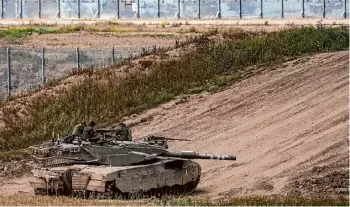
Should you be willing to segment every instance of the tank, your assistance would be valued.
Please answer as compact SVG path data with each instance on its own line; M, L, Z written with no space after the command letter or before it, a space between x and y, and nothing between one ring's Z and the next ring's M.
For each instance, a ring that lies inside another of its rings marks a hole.
M31 147L33 157L37 165L32 171L36 180L29 181L36 195L60 195L77 197L81 198L132 199L148 198L153 196L157 197L161 197L165 195L186 195L192 193L195 189L200 181L201 171L201 167L194 159L236 160L236 157L229 155L202 154L191 151L179 151L181 152L170 151L161 145L154 144L154 140L159 138L146 138L145 141L131 141L105 140L99 144L81 141L77 143L66 143L58 141L53 141L45 143L41 145ZM160 137L166 142L165 138Z

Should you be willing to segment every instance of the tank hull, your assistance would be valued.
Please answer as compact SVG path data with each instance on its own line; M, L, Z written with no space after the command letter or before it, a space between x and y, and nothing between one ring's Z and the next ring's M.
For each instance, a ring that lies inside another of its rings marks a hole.
M199 164L191 160L168 158L170 159L160 159L154 162L141 165L112 167L108 166L80 165L74 165L58 167L33 169L33 172L36 179L31 182L31 186L33 187L36 194L45 195L63 195L83 198L136 199L145 198L154 196L159 197L166 195L184 195L192 193L197 186L200 180L201 168Z

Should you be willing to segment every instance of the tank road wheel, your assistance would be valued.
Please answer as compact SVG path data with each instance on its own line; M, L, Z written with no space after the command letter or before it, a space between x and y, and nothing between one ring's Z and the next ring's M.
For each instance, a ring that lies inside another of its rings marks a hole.
M96 191L89 191L88 195L89 199L96 199L97 197Z
M129 193L122 193L122 199L129 199Z
M151 194L151 197L156 197L156 189L152 189L150 190Z
M117 189L115 189L115 199L121 199L119 200L123 199L123 193Z
M169 188L169 195L172 196L174 195L174 187L173 186Z
M103 193L97 192L97 199L101 200L105 199L105 197Z
M165 186L164 189L164 196L168 196L169 194L169 187Z
M144 199L153 197L151 195L151 190L147 190L149 191L145 191L144 194Z
M142 199L146 199L150 197L149 195L149 191L144 191L143 194Z
M115 196L117 189L116 190L114 182L110 182L112 183L107 184L106 188L106 192L104 194L106 198L110 199L114 199L115 197Z
M47 190L43 188L38 188L34 189L35 196L36 195L47 195Z
M85 191L78 191L78 194L79 198L85 199Z
M161 189L157 189L156 197L159 198L163 197L164 193L163 188L159 188Z
M179 186L175 185L174 187L173 185L174 191L174 195L178 195L179 193Z

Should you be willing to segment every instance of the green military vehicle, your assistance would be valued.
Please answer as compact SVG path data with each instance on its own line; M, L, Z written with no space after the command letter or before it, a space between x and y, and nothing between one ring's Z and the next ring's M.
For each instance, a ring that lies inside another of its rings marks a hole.
M144 139L147 141L131 141L105 140L97 144L83 141L71 143L65 143L58 140L53 140L44 144L31 147L33 157L38 166L33 171L35 179L30 182L36 194L43 195L58 195L71 196L83 198L132 199L148 198L153 196L157 197L161 197L165 195L184 195L192 193L195 189L200 181L201 169L200 165L191 159L237 160L234 156L226 155L202 154L191 151L185 151L175 152L167 150L166 138L152 136Z

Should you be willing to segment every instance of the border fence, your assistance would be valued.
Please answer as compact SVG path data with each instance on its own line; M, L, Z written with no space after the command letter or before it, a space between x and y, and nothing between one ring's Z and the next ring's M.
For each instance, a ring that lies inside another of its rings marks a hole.
M113 48L96 49L88 48L77 48L73 49L67 48L60 49L56 48L0 48L0 100L10 96L12 93L23 92L35 89L40 86L44 85L48 81L67 75L74 70L94 67L99 68L103 68L128 58L138 56L154 48L156 46L145 46L145 47Z
M251 18L348 18L349 8L349 0L0 0L1 8L0 12L2 19L9 19L18 18L22 19L39 18L54 18L77 19L136 19L140 18L144 19L155 18L170 19L174 18L179 19L203 19L238 18L242 19Z

